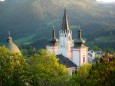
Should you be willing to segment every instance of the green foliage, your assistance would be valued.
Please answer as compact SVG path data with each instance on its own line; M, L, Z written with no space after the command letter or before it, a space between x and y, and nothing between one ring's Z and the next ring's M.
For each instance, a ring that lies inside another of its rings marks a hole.
M94 43L94 45L98 45L99 47L103 48L106 46L113 48L115 46L113 46L115 42L114 38L115 30L114 19L115 21L115 15L114 6L111 6L111 10L110 11L109 6L106 6L98 4L97 5L93 4L92 3L92 2L96 0L74 0L70 1L62 0L10 0L10 2L9 4L9 0L6 0L5 3L0 3L0 25L1 23L0 28L1 32L0 33L2 38L0 43L5 41L4 40L6 39L6 35L3 33L6 33L9 29L10 27L10 31L14 34L11 35L16 39L16 42L21 43L27 42L27 44L29 40L29 43L42 38L49 38L49 36L50 30L52 25L55 25L58 31L59 27L61 27L60 21L62 21L63 11L65 5L69 13L67 13L71 22L70 26L76 25L76 19L78 23L77 25L81 25L84 32L84 36L88 39L90 39L86 42L93 42L95 38L100 38L98 39L102 42ZM74 37L76 37L77 28L73 32ZM42 46L37 44L34 46L38 46L40 47ZM113 35L113 39L110 38L111 35ZM106 45L104 41L107 40L107 43ZM98 36L102 36L101 38ZM90 5L89 2L91 2L91 3ZM113 32L112 33L112 34L109 33ZM85 35L89 34L88 35L88 36ZM108 41L109 38L110 41ZM39 40L38 44L40 42ZM32 44L28 45L31 46L31 45ZM22 8L23 6L23 10ZM12 19L12 23L11 21Z
M74 74L70 80L69 79L68 86L114 86L115 82L115 77L114 79L115 75L115 54L114 54L110 57L108 53L107 52L103 58L103 61L99 62L97 62L91 66L92 65L84 65L79 68L75 75ZM112 59L109 61L108 63L108 59Z
M0 86L24 86L28 84L28 85L37 86L55 86L62 85L64 86L67 79L68 78L67 73L66 67L58 63L58 60L55 55L51 53L46 51L47 50L42 50L38 53L40 54L35 54L31 57L25 61L24 57L21 55L17 53L12 53L7 49L4 47L0 47Z
M25 61L24 57L21 55L17 53L12 53L7 49L5 47L1 47L0 45L0 86L26 86L27 84L31 86L114 86L115 82L115 53L112 54L114 55L109 55L109 53L107 53L103 56L102 61L96 61L96 63L91 66L90 64L85 64L80 67L72 77L68 77L66 67L58 63L58 59L56 58L55 54L49 52L45 50L41 50L38 54L35 54ZM109 63L108 60L108 59L110 59Z
M26 66L25 61L23 56L18 54L19 53L10 53L9 50L4 47L0 47L0 82L1 86L23 86L26 79L25 76L26 76L25 73Z
M96 51L100 50L99 49L97 46L93 46L93 50Z
M91 69L89 73L91 74L89 75L87 80L90 81L86 83L91 85L89 86L97 86L95 85L104 86L113 86L115 83L115 78L114 80L115 72L115 56L114 55L111 57L107 55L109 54L105 54L104 58L102 59L105 59L101 62L96 62L96 64L93 64ZM111 59L111 60L109 63L107 59ZM94 83L91 83L92 82Z
M45 85L50 86L57 86L55 85L59 84L63 82L64 83L66 79L65 77L67 73L66 68L66 67L58 63L58 60L55 55L45 50L42 50L38 53L40 54L35 54L34 56L30 57L30 59L28 61L28 67L29 75L28 73L30 80L30 84L32 84L34 86L47 86Z
M90 68L91 70L91 65L89 64L85 64L81 66L76 72L77 73L73 75L68 84L68 86L85 86L86 84L87 78L89 74Z
M114 50L109 48L105 48L104 51L105 52L109 52L107 53L113 54L114 52Z

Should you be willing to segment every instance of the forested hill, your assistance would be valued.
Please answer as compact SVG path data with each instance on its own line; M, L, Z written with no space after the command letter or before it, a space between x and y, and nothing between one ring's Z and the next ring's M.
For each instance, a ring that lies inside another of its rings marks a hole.
M97 44L97 45L101 46L100 44L104 43L105 44L111 47L110 45L115 43L114 37L115 35L115 24L114 26L115 20L115 4L109 4L95 3L95 0L5 0L4 2L0 2L0 43L3 43L5 40L7 36L7 31L11 31L11 36L13 36L14 40L18 43L36 42L36 40L45 39L50 37L50 33L53 25L54 25L57 32L61 27L62 20L64 7L66 7L70 25L71 30L72 28L74 38L77 37L77 29L78 25L80 25L83 32L83 36L87 38L89 45L90 43L93 45ZM108 41L105 41L109 39L109 43L108 45Z

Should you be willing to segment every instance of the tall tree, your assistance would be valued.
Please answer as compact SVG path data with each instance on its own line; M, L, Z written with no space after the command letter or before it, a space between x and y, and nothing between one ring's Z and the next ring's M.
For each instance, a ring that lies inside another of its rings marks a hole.
M56 58L55 54L49 52L45 50L42 50L38 53L40 54L35 54L34 56L30 57L30 59L28 61L28 72L29 70L28 75L30 79L30 82L28 82L34 86L55 86L61 84L59 85L64 85L66 80L67 80L67 72L66 67L58 63L58 59Z
M91 70L91 65L89 64L85 64L81 66L72 77L68 83L68 86L85 86L86 84L87 78L89 74L90 68Z
M23 56L17 53L12 53L7 49L4 47L0 47L0 86L24 86L26 78L25 80L25 72L26 64Z

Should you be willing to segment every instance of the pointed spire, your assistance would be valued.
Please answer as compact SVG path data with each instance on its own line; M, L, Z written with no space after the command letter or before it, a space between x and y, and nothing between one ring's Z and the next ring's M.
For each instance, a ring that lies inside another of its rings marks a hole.
M52 38L53 39L49 40L49 43L53 45L54 47L56 45L57 47L58 39L56 37L54 26L53 25L52 34Z
M85 47L84 43L85 45L85 41L82 37L82 32L80 28L80 26L78 26L78 37L75 41L74 39L74 47Z
M52 36L52 37L56 37L55 32L54 26L53 25Z
M81 39L82 37L82 33L79 25L78 30L79 28L78 33L78 38Z
M69 26L68 19L66 12L66 8L64 8L64 13L62 25L62 30L64 31L68 31L69 30Z

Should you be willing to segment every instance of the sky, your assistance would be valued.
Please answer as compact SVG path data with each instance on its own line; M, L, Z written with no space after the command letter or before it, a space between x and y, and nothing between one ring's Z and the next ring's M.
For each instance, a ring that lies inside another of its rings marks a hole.
M101 2L99 1L105 2L109 2L107 3L111 2L115 2L115 0L97 0L97 1Z
M110 2L115 2L115 0L95 0L99 2L100 2L100 1L109 3ZM4 1L6 0L0 0L0 2Z
M4 0L0 0L1 1L6 1Z

